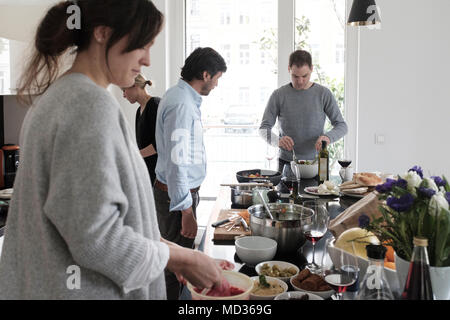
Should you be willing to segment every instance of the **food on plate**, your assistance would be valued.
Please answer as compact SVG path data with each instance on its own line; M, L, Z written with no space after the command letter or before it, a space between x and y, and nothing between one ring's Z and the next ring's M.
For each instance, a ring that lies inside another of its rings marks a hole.
M288 268L281 268L277 265L270 266L270 265L266 263L261 267L260 274L263 275L273 277L290 277L296 274L297 270L296 269L292 267Z
M316 274L311 273L308 269L304 269L294 278L292 279L292 283L297 287L304 290L309 291L328 291L333 289L326 283L323 277Z
M374 187L382 183L383 182L381 178L377 175L373 173L355 173L354 176L354 181L361 186Z
M244 177L253 178L269 178L269 176L264 176L258 173L254 174L244 174Z
M260 275L259 280L255 280L254 282L254 286L251 292L253 295L258 296L274 296L283 292L284 292L284 288L280 285L277 283L269 283L264 275Z
M319 194L332 194L339 195L339 187L335 185L332 181L326 181L318 187L317 192Z
M357 228L352 228L345 231L339 236L335 243L335 247L356 255L365 259L368 259L367 255L366 246L372 244L379 245L380 243L379 239L371 232L361 228L355 227ZM355 251L353 253L353 247ZM354 246L352 246L353 242Z
M353 176L353 180L342 183L339 187L342 192L347 194L362 195L364 196L374 191L376 186L383 183L382 178L377 175L373 173L355 173Z
M214 288L208 290L204 295L212 297L230 297L239 295L245 292L245 291L239 288L232 286L226 281L224 281L221 287L212 287ZM202 294L203 290L195 288L195 292Z
M306 160L298 160L297 163L303 165L311 165L313 164L312 161Z

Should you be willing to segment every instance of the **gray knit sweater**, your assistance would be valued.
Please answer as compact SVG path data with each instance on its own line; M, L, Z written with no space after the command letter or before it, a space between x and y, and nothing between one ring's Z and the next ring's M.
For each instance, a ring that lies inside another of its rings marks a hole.
M303 160L314 160L316 153L315 144L320 135L327 135L333 143L339 140L347 134L348 128L345 122L335 99L331 91L323 86L316 83L308 90L297 90L293 88L291 84L283 86L275 91L270 98L263 117L260 128L260 135L271 144L278 139L270 134L278 118L279 126L279 137L288 136L292 138L295 144L294 148L297 158ZM293 157L292 153L280 148L280 152L279 157L286 161L291 161ZM324 132L324 127L327 116L334 128L328 132Z
M56 81L28 112L23 124L21 138L21 161L14 187L14 193L7 221L3 250L0 262L0 299L166 299L164 271L169 257L169 248L159 241L160 237L155 211L152 189L147 169L117 102L109 93L82 74L75 73L63 77ZM143 288L124 294L123 285L132 273L136 265L144 259L148 247L152 254L152 282ZM79 290L72 265L79 267Z

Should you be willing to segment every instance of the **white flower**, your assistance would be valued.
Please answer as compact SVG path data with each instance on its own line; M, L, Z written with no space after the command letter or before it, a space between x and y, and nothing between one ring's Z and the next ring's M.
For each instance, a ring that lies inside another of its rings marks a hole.
M431 189L435 191L435 192L439 192L439 189L434 180L430 178L424 178L425 182L426 181L428 185L428 189Z
M422 182L422 179L415 171L411 171L400 177L403 179L407 181L408 185L407 187L410 192L416 196L416 188L418 188Z
M432 197L429 204L429 214L433 216L437 216L440 213L442 209L449 210L449 204L446 199L443 193L439 192Z

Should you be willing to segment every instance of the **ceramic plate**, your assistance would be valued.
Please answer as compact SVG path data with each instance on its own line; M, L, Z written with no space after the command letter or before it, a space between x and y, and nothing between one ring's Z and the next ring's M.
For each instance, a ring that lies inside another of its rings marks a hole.
M334 196L338 197L338 195L331 193L318 193L318 189L319 187L315 186L317 187L308 187L304 189L305 193L317 196Z
M368 195L370 192L369 193L359 194L343 191L341 191L341 193L342 195L350 197L355 198L361 199Z

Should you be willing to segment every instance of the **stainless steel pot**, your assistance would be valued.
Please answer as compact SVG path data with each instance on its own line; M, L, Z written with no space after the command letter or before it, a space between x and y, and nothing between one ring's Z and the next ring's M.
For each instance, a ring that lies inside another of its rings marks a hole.
M300 205L283 203L270 203L268 206L275 220L270 219L266 214L264 206L260 204L252 206L248 209L250 216L250 227L253 236L261 236L270 238L278 242L278 252L284 254L294 252L304 245L306 239L303 234L301 226L305 223L309 223L312 219L315 211Z
M270 190L270 188L255 186L235 186L231 188L231 200L233 205L236 205L244 207L249 207L253 205L253 190L257 188L259 189L263 189Z

